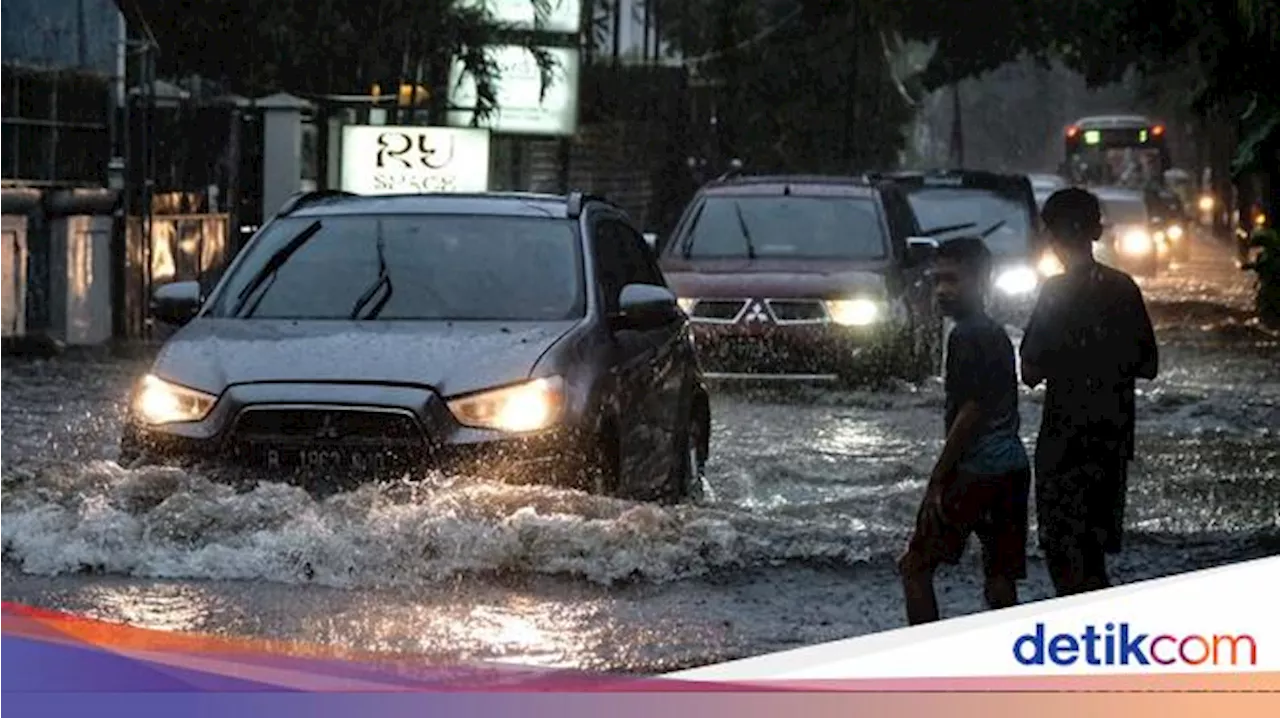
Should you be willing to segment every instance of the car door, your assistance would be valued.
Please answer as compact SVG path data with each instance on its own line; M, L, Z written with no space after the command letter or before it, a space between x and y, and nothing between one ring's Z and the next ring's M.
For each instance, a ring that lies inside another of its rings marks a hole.
M691 362L687 320L679 316L665 326L652 328L649 339L653 353L649 380L652 390L648 397L652 403L648 408L647 415L652 416L655 432L663 436L658 454L662 459L676 460L674 451L663 451L662 446L675 447L677 433L684 430L681 421L687 394L686 385L690 377L689 367ZM640 283L666 287L666 281L653 254L640 234L628 224L621 224L618 229L638 270L635 280ZM660 478L666 477L671 467L655 466Z
M884 199L895 256L898 260L898 269L905 294L904 298L909 308L913 321L924 327L931 326L934 320L932 289L928 279L927 265L910 263L906 246L909 238L919 235L921 231L918 221L907 199L899 190L885 191Z
M671 452L663 450L659 427L661 423L654 396L657 392L657 331L626 328L611 328L610 363L618 409L617 428L619 434L621 479L633 490L646 488L653 482L657 469L653 464ZM600 213L591 223L595 251L597 281L602 306L607 317L618 313L621 290L628 284L644 282L643 264L637 261L628 244L630 238L622 231L625 226L615 215Z

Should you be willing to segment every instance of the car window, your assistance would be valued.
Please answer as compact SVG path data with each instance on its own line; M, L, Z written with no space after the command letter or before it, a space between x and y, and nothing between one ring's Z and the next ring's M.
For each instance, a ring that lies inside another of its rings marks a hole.
M924 230L928 231L940 228L968 224L973 225L939 235L940 240L962 235L974 235L1001 224L983 239L994 255L1019 255L1027 252L1033 239L1033 212L1019 197L1013 197L989 189L952 187L921 187L909 191L908 199Z
M423 320L557 320L581 317L585 310L580 247L571 221L538 218L445 215L369 215L314 218L292 217L275 221L249 249L215 301L212 316L236 316L238 297L271 262L271 257L305 231L310 235L248 297L238 316L279 319L336 319Z
M1113 197L1102 199L1102 213L1105 221L1113 225L1126 224L1146 224L1148 220L1147 208L1144 200L1139 198L1128 199L1128 198Z
M736 196L721 195L705 197L685 236L674 249L692 258L766 258L882 259L887 256L888 242L876 203L872 198L835 196Z
M594 233L596 252L597 277L605 304L606 311L616 311L622 288L628 284L637 283L665 285L661 275L641 237L625 224L609 217L596 221Z

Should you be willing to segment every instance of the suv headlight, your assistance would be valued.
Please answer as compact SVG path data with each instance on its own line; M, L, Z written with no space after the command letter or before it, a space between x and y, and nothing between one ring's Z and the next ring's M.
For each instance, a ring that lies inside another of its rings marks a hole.
M1142 255L1152 252L1154 248L1154 241L1150 233L1145 230L1139 229L1130 229L1121 236L1120 248L1125 254L1136 255Z
M688 314L692 312L697 303L697 299L687 298L678 298L677 303L681 310Z
M509 432L528 432L544 429L556 423L561 417L564 405L564 381L558 377L552 377L533 380L520 384L482 392L449 400L446 405L459 423L473 428L492 429Z
M133 402L133 409L144 422L154 425L199 421L206 417L218 398L210 394L171 383L149 374L143 377Z
M1015 267L1003 271L996 277L995 284L996 289L1003 293L1013 295L1028 294L1034 292L1038 285L1039 279L1035 271L1028 267Z
M1044 277L1052 277L1061 274L1065 272L1065 268L1061 261L1053 251L1045 251L1037 265L1038 270Z
M844 326L868 326L880 321L883 311L880 303L870 299L861 298L857 299L849 299L831 300L823 302L830 318L834 323Z

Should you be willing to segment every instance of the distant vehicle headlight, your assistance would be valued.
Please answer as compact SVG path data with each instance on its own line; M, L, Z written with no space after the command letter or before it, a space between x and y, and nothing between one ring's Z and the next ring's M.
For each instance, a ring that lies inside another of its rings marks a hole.
M1184 235L1184 231L1181 226L1175 224L1167 228L1167 235L1170 240L1177 241L1181 240Z
M1042 276L1049 277L1055 276L1061 274L1065 271L1065 267L1055 254L1051 251L1046 251L1042 256L1036 267Z
M1120 247L1120 251L1126 254L1133 255L1139 255L1148 254L1152 252L1154 248L1154 242L1151 234L1144 230L1140 229L1130 229L1121 236Z
M1039 283L1039 279L1035 271L1028 267L1018 267L1005 270L996 277L995 284L996 289L1006 294L1015 295L1028 294L1035 291Z
M209 413L218 398L212 395L165 381L153 375L147 374L142 380L133 402L133 407L138 416L148 424L157 425L184 422L200 421Z
M687 314L691 314L697 303L697 299L685 298L679 298L677 302L680 308Z
M561 417L564 404L564 384L558 376L533 380L520 384L487 391L453 399L448 402L448 408L461 424L475 428L492 429L514 433L536 431L553 426Z
M1213 210L1215 205L1215 200L1213 196L1207 194L1201 196L1198 201L1198 207L1203 212L1209 212Z
M834 323L844 326L867 326L875 323L880 320L882 313L881 305L874 300L864 299L846 299L826 301L825 305L829 316Z

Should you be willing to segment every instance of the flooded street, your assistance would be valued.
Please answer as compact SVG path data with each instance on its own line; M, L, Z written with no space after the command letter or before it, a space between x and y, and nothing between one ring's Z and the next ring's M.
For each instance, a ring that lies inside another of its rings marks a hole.
M434 484L370 487L318 501L297 488L267 483L240 495L199 475L172 469L121 470L113 461L121 401L145 361L86 357L41 361L8 358L3 368L3 598L152 628L288 639L365 649L419 652L437 660L497 659L594 669L656 672L773 651L901 626L905 621L892 560L902 545L943 435L941 382L854 392L716 390L709 480L713 494L699 506L658 507L542 487L504 486L470 478L443 479ZM1115 577L1126 582L1280 553L1280 342L1248 320L1251 276L1235 269L1225 251L1202 246L1193 261L1143 286L1161 338L1161 377L1139 385L1139 456L1130 473L1129 544L1115 562ZM946 617L980 609L977 557L972 550L959 567L941 572L939 597ZM1022 394L1023 436L1031 450L1039 423L1040 391ZM1025 601L1049 596L1048 579L1033 547L1031 576L1022 589Z

